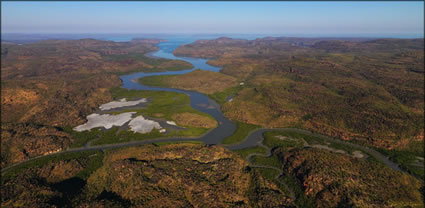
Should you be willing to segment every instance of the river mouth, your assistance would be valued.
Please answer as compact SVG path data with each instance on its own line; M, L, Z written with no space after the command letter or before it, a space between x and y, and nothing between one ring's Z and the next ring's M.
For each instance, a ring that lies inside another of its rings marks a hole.
M161 58L178 60L182 60L190 63L194 66L192 69L177 71L172 71L148 73L142 72L119 76L123 83L122 87L129 90L140 90L163 91L182 93L188 95L190 98L190 103L191 107L201 112L209 114L217 121L218 125L215 129L213 129L198 139L206 144L220 144L223 139L232 135L236 129L236 125L228 119L224 117L220 109L220 105L210 98L209 97L198 92L193 91L181 90L172 88L152 87L144 85L137 81L141 78L149 76L172 75L179 75L188 73L193 71L199 69L217 72L221 70L221 68L207 64L208 59L202 59L186 57L176 57L172 52L179 46L189 42L173 41L169 41L167 42L162 42L158 44L159 50L148 54L148 57L155 58ZM183 141L190 138L175 138Z

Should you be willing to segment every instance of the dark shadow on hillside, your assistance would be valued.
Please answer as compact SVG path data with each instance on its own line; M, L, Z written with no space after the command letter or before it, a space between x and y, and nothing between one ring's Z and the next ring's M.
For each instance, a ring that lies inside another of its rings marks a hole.
M56 197L52 198L49 202L49 204L55 205L59 207L65 207L70 205L73 198L79 194L80 194L83 188L86 184L86 183L87 182L82 179L77 177L73 177L73 178L68 179L51 185L51 187L58 191L62 193L62 197Z
M95 199L98 200L105 200L118 203L124 207L129 207L131 204L129 200L126 200L124 199L120 196L113 192L109 192L105 190Z

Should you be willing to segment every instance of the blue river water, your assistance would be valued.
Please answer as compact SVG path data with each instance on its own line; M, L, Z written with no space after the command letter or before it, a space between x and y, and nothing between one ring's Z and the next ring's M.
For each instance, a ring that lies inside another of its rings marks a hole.
M197 92L170 88L152 87L144 85L138 82L140 78L149 76L168 75L175 75L187 73L197 69L200 69L218 72L221 68L212 66L207 64L208 59L203 59L184 57L176 57L172 53L178 46L192 42L190 39L177 39L166 42L162 42L158 44L159 50L155 52L148 54L150 56L161 58L183 60L191 63L194 67L191 69L179 71L172 71L148 73L142 72L125 75L120 77L123 83L123 87L127 89L141 90L164 91L183 93L189 96L191 100L191 106L195 109L210 115L218 121L218 126L198 139L207 144L218 144L225 138L233 134L236 128L235 124L223 116L219 105L213 100L204 95Z
M121 76L123 82L123 86L128 89L152 90L161 91L168 91L184 93L190 96L191 100L191 106L199 111L207 113L214 117L219 122L218 127L209 132L198 139L182 138L172 138L165 141L170 141L193 140L202 141L206 144L220 144L223 139L233 134L236 129L236 125L232 122L223 116L220 110L220 106L216 102L197 92L166 88L149 87L132 81L132 80L147 76L174 74L182 74L187 73L199 68L204 70L217 71L221 69L207 64L208 60L174 56L172 52L180 45L189 43L193 41L187 40L173 40L175 41L164 42L159 44L159 50L149 55L162 58L183 60L192 63L193 67L192 69L181 71L150 73L137 73ZM318 137L333 142L357 148L381 161L386 165L396 171L401 171L401 170L398 164L391 161L388 156L386 156L370 148L332 138L301 129L291 128L270 129L262 128L251 132L241 143L225 146L229 149L234 150L247 148L256 146L262 142L264 132L272 130L278 130L293 131ZM133 145L131 144L122 144L125 145Z

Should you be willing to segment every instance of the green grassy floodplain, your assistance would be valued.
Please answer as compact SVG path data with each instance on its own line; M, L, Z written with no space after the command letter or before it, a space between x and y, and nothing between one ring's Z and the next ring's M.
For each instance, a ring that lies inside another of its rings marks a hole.
M233 151L240 155L243 159L246 159L247 156L253 153L267 154L265 153L267 153L266 149L262 147L256 146L257 147L253 147L237 150L235 150Z
M13 167L12 167L3 173L1 178L2 184L6 181L14 177L19 173L29 168L33 168L40 167L49 163L61 161L66 160L77 159L85 164L85 168L81 171L75 176L73 176L86 180L90 175L92 173L103 164L103 160L104 154L102 151L98 151L90 150L91 151L73 152L69 152L53 154L45 157L35 158L31 160L26 161Z
M239 86L230 87L222 91L213 93L211 94L207 94L208 97L214 100L219 104L222 105L228 101L228 99L237 95L237 93L243 89L243 86L237 85ZM162 75L158 76L150 76L139 79L139 82L145 85L151 86L164 87L171 87L169 83L168 84L166 80L174 77L182 76L180 75Z
M390 157L390 160L394 161L396 163L400 164L400 167L411 174L419 178L424 178L425 176L425 170L423 166L421 167L413 165L417 159L416 157L424 157L424 154L416 153L414 153L407 151L387 150L379 149L375 149L378 151ZM421 162L423 165L423 161L418 161ZM423 143L422 146L423 148Z
M103 151L97 150L86 150L88 151L72 152L66 152L49 155L44 157L36 158L29 160L10 168L4 172L1 176L1 182L2 184L6 181L11 179L23 171L30 168L38 168L51 163L76 159L83 163L85 167L84 169L74 176L83 180L85 180L98 168L102 166L104 157L110 150ZM152 143L152 145L161 146L171 144L189 143L192 144L204 144L200 141L180 141L178 142L160 142ZM122 147L120 148L115 148L112 150L124 149L129 147Z
M241 91L243 88L244 87L239 85L237 86L228 88L220 92L218 92L211 94L207 95L212 99L215 100L218 104L222 105L228 101L228 97L229 98L236 96L240 90Z
M160 75L158 76L151 76L143 77L139 79L139 83L143 84L144 85L150 86L163 87L170 87L170 86L165 80L179 75Z
M128 90L123 88L118 87L111 89L111 93L114 100L122 98L132 99L141 98L147 98L150 102L146 108L134 109L128 109L114 113L132 112L136 112L136 115L142 115L147 117L156 118L167 120L173 120L171 115L186 112L197 114L215 120L213 117L208 114L193 109L190 105L190 98L186 95L180 93L161 91ZM104 131L99 128L96 128L89 131L78 132L74 131L70 128L65 128L65 131L72 134L73 138L76 139L72 147L79 147L83 146L92 139L93 141L92 145L111 144L131 141L170 137L176 137L180 136L189 137L197 137L206 133L210 129L206 128L196 128L184 125L185 129L176 131L177 130L170 130L164 134L155 129L152 132L144 134L120 130L116 127Z
M303 148L303 143L301 139L305 140L309 145L315 145L317 144L322 145L326 145L332 148L346 151L348 154L352 154L355 151L361 151L364 155L368 156L367 161L380 162L371 155L365 152L360 149L347 145L341 144L326 140L322 138L315 136L305 134L288 130L285 131L279 130L276 131L269 131L264 134L264 141L263 143L267 146L271 148L282 147L288 150L294 148ZM292 141L282 140L275 137L279 135L294 139L296 139Z
M236 123L237 127L237 128L234 134L224 139L223 140L221 143L226 145L239 143L243 141L249 134L251 132L256 129L260 128L260 126L234 121Z

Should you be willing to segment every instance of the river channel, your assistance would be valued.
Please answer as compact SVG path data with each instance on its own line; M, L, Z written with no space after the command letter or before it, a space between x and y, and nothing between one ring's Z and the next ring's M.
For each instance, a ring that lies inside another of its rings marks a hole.
M188 70L147 73L141 72L128 75L124 75L120 77L123 83L123 87L127 89L139 90L167 91L187 94L190 98L190 104L195 109L210 115L218 121L218 126L204 135L197 139L207 144L220 144L223 139L235 133L236 125L228 119L223 116L218 104L207 96L194 91L189 91L170 88L152 87L144 85L138 82L140 78L148 76L171 75L176 75L188 73L194 70L199 69L217 72L221 69L207 64L208 59L203 59L184 57L175 57L172 52L183 42L177 41L171 41L169 42L162 42L158 44L159 50L155 52L147 54L147 56L161 58L181 60L191 63L194 67ZM175 138L172 140L187 140L187 138Z
M123 83L123 87L127 89L140 90L167 91L183 93L189 96L191 101L191 106L195 109L208 114L215 118L218 122L218 126L197 139L189 138L176 138L160 139L155 141L201 141L206 144L220 144L222 140L234 133L236 129L236 124L224 117L220 109L220 107L215 101L200 93L193 91L189 91L170 88L164 88L147 86L140 83L138 79L148 76L171 75L179 75L188 73L194 70L199 69L218 72L221 68L207 64L208 59L203 59L187 57L178 57L174 56L173 51L181 45L190 43L191 42L173 41L166 42L162 42L158 44L159 50L146 55L153 58L161 58L181 60L191 63L194 67L191 69L179 71L173 71L150 73L139 72L128 75L124 75L120 77ZM287 130L296 131L300 133L309 134L321 137L330 141L345 144L362 150L375 157L389 167L395 170L400 171L399 165L389 160L389 158L376 151L366 147L351 143L337 140L332 138L317 134L312 133L308 131L300 129L279 129L282 130ZM238 144L228 145L226 147L232 150L247 148L257 146L262 142L264 133L274 129L258 129L250 133L245 140ZM149 140L147 141L140 141L134 143L149 143L153 141ZM123 144L123 146L135 145L130 143L131 144Z
M217 72L221 69L207 64L208 59L202 59L186 57L175 57L172 52L179 46L183 44L187 44L192 41L185 41L176 41L162 42L158 44L159 50L145 55L155 58L161 58L183 60L191 63L194 67L189 70L148 73L140 72L127 75L123 75L120 77L123 83L123 87L127 89L140 90L167 91L181 93L188 95L191 101L191 106L195 109L208 114L215 118L218 123L217 127L198 138L161 138L148 140L134 141L123 143L111 144L92 146L90 145L82 147L68 149L60 152L76 152L92 150L104 150L112 148L126 147L144 144L148 144L158 142L198 141L201 141L207 145L220 144L223 139L233 134L236 129L236 124L223 116L219 105L213 100L204 95L194 91L189 91L170 88L151 87L139 83L138 79L148 76L169 75L177 75L187 73L197 69L207 70ZM393 162L386 156L370 148L355 144L339 140L322 135L316 134L306 130L291 128L286 128L274 129L262 128L252 131L240 144L226 145L222 145L231 150L242 149L257 146L261 146L268 149L269 156L271 149L262 144L263 139L263 135L266 131L277 130L294 131L319 137L328 141L347 145L359 149L368 154L374 157L392 169L402 171L397 164ZM22 162L3 168L1 171L2 173L11 168L22 163ZM32 158L26 161L27 162L46 156L47 155Z

